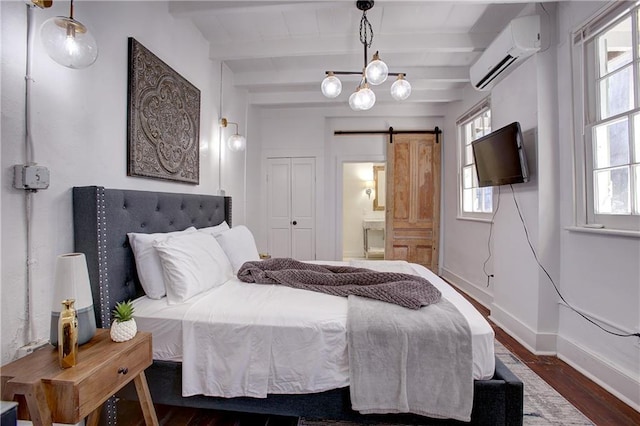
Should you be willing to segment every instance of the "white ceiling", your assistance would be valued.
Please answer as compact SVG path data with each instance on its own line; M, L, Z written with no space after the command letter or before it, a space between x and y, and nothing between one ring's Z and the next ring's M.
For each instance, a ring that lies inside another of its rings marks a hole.
M170 2L170 11L175 18L191 20L211 44L210 57L224 62L233 74L233 84L248 91L250 104L265 107L326 107L345 106L350 94L358 83L358 76L340 76L343 84L342 94L337 99L327 99L321 94L320 85L326 71L360 71L364 63L364 49L359 40L359 27L362 14L353 0L335 1L174 1ZM366 14L375 33L369 59L377 49L391 72L404 72L412 86L412 95L401 106L390 97L389 90L393 77L373 89L377 97L376 108L385 105L389 108L419 110L427 114L445 103L461 99L462 88L469 83L469 67L507 23L528 6L523 1L491 3L470 0L453 2L378 0Z

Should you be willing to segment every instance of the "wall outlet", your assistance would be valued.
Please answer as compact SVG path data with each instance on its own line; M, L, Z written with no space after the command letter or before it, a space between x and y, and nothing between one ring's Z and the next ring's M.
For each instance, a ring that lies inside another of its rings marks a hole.
M46 189L49 187L50 175L48 168L37 165L14 165L14 186L16 189L31 190Z
M47 340L39 340L41 341L32 342L26 345L19 348L17 352L18 358L21 358L28 355L32 353L38 349L43 347L49 345L49 341Z

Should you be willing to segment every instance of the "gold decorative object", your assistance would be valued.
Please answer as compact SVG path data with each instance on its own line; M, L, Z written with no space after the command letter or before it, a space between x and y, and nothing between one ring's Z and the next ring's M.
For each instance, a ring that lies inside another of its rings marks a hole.
M61 302L64 307L60 314L58 332L59 340L58 345L59 363L61 368L67 368L75 366L77 362L78 350L78 324L74 305L75 299L66 299Z

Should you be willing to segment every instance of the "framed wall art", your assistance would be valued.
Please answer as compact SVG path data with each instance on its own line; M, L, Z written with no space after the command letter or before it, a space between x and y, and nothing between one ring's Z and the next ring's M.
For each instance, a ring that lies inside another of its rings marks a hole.
M193 85L136 40L130 37L128 41L128 68L127 175L170 180L195 184L199 184L199 143L200 91Z

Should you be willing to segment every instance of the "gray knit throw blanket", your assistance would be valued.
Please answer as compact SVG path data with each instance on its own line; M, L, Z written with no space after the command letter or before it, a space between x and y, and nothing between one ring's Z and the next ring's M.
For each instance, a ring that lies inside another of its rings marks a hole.
M374 299L399 305L412 309L416 309L440 301L441 292L427 280L421 277L408 274L387 272L379 272L369 269L344 266L322 265L306 263L289 258L273 258L265 260L245 262L239 270L237 276L242 282L262 284L277 284L340 296L355 295Z

